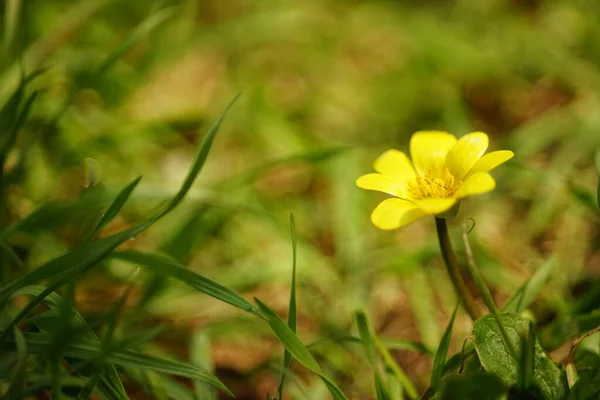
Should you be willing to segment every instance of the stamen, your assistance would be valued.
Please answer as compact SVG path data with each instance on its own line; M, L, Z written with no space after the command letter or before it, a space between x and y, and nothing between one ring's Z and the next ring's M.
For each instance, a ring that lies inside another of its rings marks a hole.
M446 167L441 174L433 174L431 168L425 176L417 176L414 181L408 183L408 191L412 198L416 200L419 200L431 198L449 198L453 196L462 183L463 182L456 182L454 177Z

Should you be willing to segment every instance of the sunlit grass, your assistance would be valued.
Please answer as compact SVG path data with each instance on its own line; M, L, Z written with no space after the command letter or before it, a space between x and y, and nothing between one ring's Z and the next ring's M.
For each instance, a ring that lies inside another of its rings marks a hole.
M267 1L250 3L188 0L164 2L91 0L73 2L8 0L0 6L2 41L0 48L0 154L3 164L0 196L1 318L0 394L50 393L56 398L86 398L89 392L108 398L221 398L216 377L238 397L262 399L283 392L284 398L319 400L339 391L349 399L406 398L444 387L465 387L471 373L489 372L479 378L504 391L470 341L466 346L462 377L447 378L461 368L460 348L474 326L461 308L455 318L446 356L438 350L457 300L444 272L432 221L385 233L372 228L368 214L384 197L360 192L353 183L387 147L407 151L410 134L421 129L443 129L460 135L477 129L489 133L494 148L514 150L516 158L493 174L498 186L492 194L468 200L448 229L460 263L468 264L461 237L462 222L473 217L476 226L468 236L475 262L500 312L523 313L534 321L535 332L519 319L507 321L522 327L528 355L536 338L560 368L566 383L565 365L576 366L568 381L594 382L598 354L597 335L583 341L567 361L572 341L598 326L598 222L596 149L600 147L598 40L600 10L593 1L388 2ZM214 140L206 134L234 94L243 92ZM529 358L521 357L515 368L519 390L531 385ZM99 180L87 188L84 161L92 158ZM289 214L295 217L295 286L292 282L292 247ZM286 355L293 355L289 371L282 371ZM295 288L296 309L290 307L290 290ZM22 77L40 73L21 87Z

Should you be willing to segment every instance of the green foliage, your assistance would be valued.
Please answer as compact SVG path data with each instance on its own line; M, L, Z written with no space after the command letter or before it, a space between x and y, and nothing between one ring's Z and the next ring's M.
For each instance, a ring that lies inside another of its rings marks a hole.
M498 400L507 393L507 387L503 381L496 375L485 372L477 372L467 376L459 375L453 375L445 381L439 397L441 400L464 399Z
M532 385L538 388L546 398L561 399L566 393L565 380L562 372L549 358L536 340L529 332L529 321L515 314L501 313L500 319L507 333L511 344L516 351L517 358L510 352L502 337L496 321L492 316L486 316L474 322L472 333L473 342L482 365L486 371L497 375L505 384L510 386L519 384L528 386ZM533 352L529 351L530 346L534 346ZM533 356L533 361L528 357Z
M600 93L599 8L594 0L447 2L370 1L228 2L214 0L146 1L83 0L78 2L6 0L0 9L0 398L40 397L58 399L214 399L233 395L239 398L291 400L358 399L537 399L592 400L600 397L600 350L596 330L600 325L600 284L596 275L600 202L600 125L596 104ZM408 150L410 133L423 129L445 129L458 135L480 129L490 134L490 148L510 148L516 158L494 172L496 191L464 202L456 220L476 218L480 227L464 238L464 254L453 234L460 222L448 221L460 269L481 310L484 303L491 314L472 322L462 313L442 269L431 222L392 233L375 231L368 223L373 200L355 189L354 180L384 148ZM218 142L215 137L236 96L222 113L220 105L240 89L245 93ZM97 178L82 180L81 163L92 160ZM292 271L288 267L290 210L291 218ZM203 140L194 133L209 129Z

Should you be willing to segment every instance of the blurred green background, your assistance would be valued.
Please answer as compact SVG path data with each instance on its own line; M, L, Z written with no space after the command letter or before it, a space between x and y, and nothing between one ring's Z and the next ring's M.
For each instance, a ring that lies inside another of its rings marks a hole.
M467 200L451 228L460 254L460 222L470 217L477 221L471 239L480 266L500 304L547 259L556 259L553 279L534 306L550 319L600 278L600 231L591 207L596 178L591 158L600 144L600 9L597 0L462 0L453 1L245 0L3 0L1 9L0 104L18 84L21 70L48 69L31 84L40 94L7 164L8 181L4 224L12 224L49 200L72 205L64 215L10 239L30 268L65 252L97 219L117 190L138 175L145 177L120 216L108 226L107 234L134 223L176 192L205 132L237 91L243 95L226 118L203 171L182 207L125 247L163 252L248 298L259 297L286 314L291 275L290 211L298 226L298 334L306 342L352 334L352 312L364 307L380 336L414 340L434 351L456 301L438 252L433 221L426 219L398 231L379 232L370 224L369 213L385 196L356 189L355 178L372 170L372 161L388 147L407 151L409 136L419 129L441 129L459 136L478 129L489 134L492 149L512 149L517 156L493 173L499 186L493 193ZM123 262L110 261L82 277L76 283L77 308L90 320L103 314L133 280L135 284L124 313L142 327L168 323L167 331L148 350L210 366L240 399L263 399L277 388L282 348L262 322L176 283L164 281ZM371 369L356 344L326 342L311 348L325 370L354 399L370 399ZM431 358L408 350L394 350L394 356L420 389L427 388ZM290 399L328 399L322 382L295 364L298 379L288 382ZM471 323L462 313L455 328L457 338L466 337ZM140 385L125 385L132 398L151 398Z

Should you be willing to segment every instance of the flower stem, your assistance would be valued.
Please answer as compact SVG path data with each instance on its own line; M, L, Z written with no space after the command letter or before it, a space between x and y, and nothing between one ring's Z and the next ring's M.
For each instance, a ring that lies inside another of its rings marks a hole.
M452 248L445 218L435 218L438 237L441 251L446 267L447 271L457 293L470 317L474 321L482 316L480 311L475 301L465 283L459 269L459 263Z

